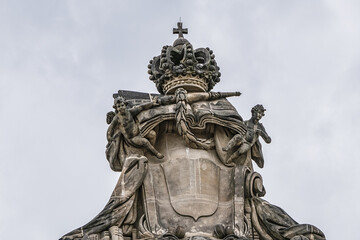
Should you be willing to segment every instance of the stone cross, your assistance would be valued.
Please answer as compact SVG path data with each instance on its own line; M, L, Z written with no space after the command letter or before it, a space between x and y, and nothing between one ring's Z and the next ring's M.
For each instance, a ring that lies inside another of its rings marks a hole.
M181 21L177 23L178 28L173 28L173 34L179 34L178 38L179 36L179 38L183 37L183 34L187 34L188 33L188 29L186 28L183 29L182 27L182 23Z

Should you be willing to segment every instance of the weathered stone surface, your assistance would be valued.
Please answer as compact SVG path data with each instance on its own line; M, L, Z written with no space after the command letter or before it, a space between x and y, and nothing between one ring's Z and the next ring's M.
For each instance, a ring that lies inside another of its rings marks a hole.
M149 67L150 79L155 82L160 94L151 94L120 90L114 94L114 110L106 114L106 121L109 125L107 136L106 157L112 170L121 172L119 180L106 206L93 220L81 227L63 236L60 240L73 239L127 240L134 239L153 239L176 240L181 239L202 240L217 239L236 240L273 240L325 240L324 234L317 228L308 224L299 224L280 208L261 199L266 193L261 175L253 170L253 161L261 168L265 165L260 142L262 138L268 144L271 140L260 120L264 116L265 108L258 104L251 109L252 117L245 122L233 106L227 101L227 97L241 96L239 92L209 92L219 80L220 74L211 49L199 48L194 50L190 42L182 36L187 32L180 22L174 32L180 36L172 46L165 46L160 55L151 61Z

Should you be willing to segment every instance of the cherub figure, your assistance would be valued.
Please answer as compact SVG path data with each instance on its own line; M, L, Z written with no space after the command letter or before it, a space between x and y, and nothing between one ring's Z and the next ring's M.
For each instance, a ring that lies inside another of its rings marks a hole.
M248 120L244 122L247 127L247 131L245 136L238 134L234 135L232 139L228 143L226 147L223 147L223 151L227 152L231 149L235 147L239 147L229 158L226 162L226 164L232 164L230 163L241 155L248 152L258 140L260 135L266 143L270 143L272 138L267 134L263 125L259 122L261 118L265 115L264 113L266 110L262 105L258 104L251 109L252 117ZM264 163L256 161L260 168Z
M111 122L107 131L107 139L109 143L121 135L124 137L125 141L132 145L136 147L144 147L160 159L164 157L164 155L157 151L147 138L140 136L140 131L138 126L134 119L134 117L142 111L158 105L159 105L157 98L154 98L151 102L139 105L129 108L125 98L119 97L114 100L114 104L113 108L117 111L114 112L116 113Z

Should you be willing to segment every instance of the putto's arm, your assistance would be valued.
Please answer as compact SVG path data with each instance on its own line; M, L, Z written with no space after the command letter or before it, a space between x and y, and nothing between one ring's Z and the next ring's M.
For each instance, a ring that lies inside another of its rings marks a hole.
M271 138L267 133L265 130L264 126L260 123L259 122L259 126L258 124L259 128L258 131L259 135L263 138L266 143L271 143Z
M157 100L157 99L154 98L151 102L146 103L135 106L130 109L129 110L133 116L135 116L140 113L140 112L151 108L155 106L158 106L159 104Z

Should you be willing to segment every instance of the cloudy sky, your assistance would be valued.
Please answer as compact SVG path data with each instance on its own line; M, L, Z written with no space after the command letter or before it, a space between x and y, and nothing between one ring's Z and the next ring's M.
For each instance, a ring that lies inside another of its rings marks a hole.
M172 32L180 16L190 33L185 37L196 47L209 47L213 49L222 74L221 81L213 91L241 91L244 95L230 100L244 119L249 119L251 107L261 102L267 109L263 124L274 141L269 145L263 144L265 167L257 170L262 174L267 192L265 199L281 207L300 223L310 223L320 228L329 239L355 239L358 235L360 208L357 202L360 197L360 146L360 95L360 2L356 0L321 1L317 0L208 1L202 0L181 1L67 0L0 0L0 239L15 240L24 238L42 240L55 239L91 220L105 205L120 174L111 171L105 158L106 132L105 114L111 110L113 93L120 89L148 92L157 92L154 85L147 77L147 62L160 53L162 46L172 44L176 37Z

